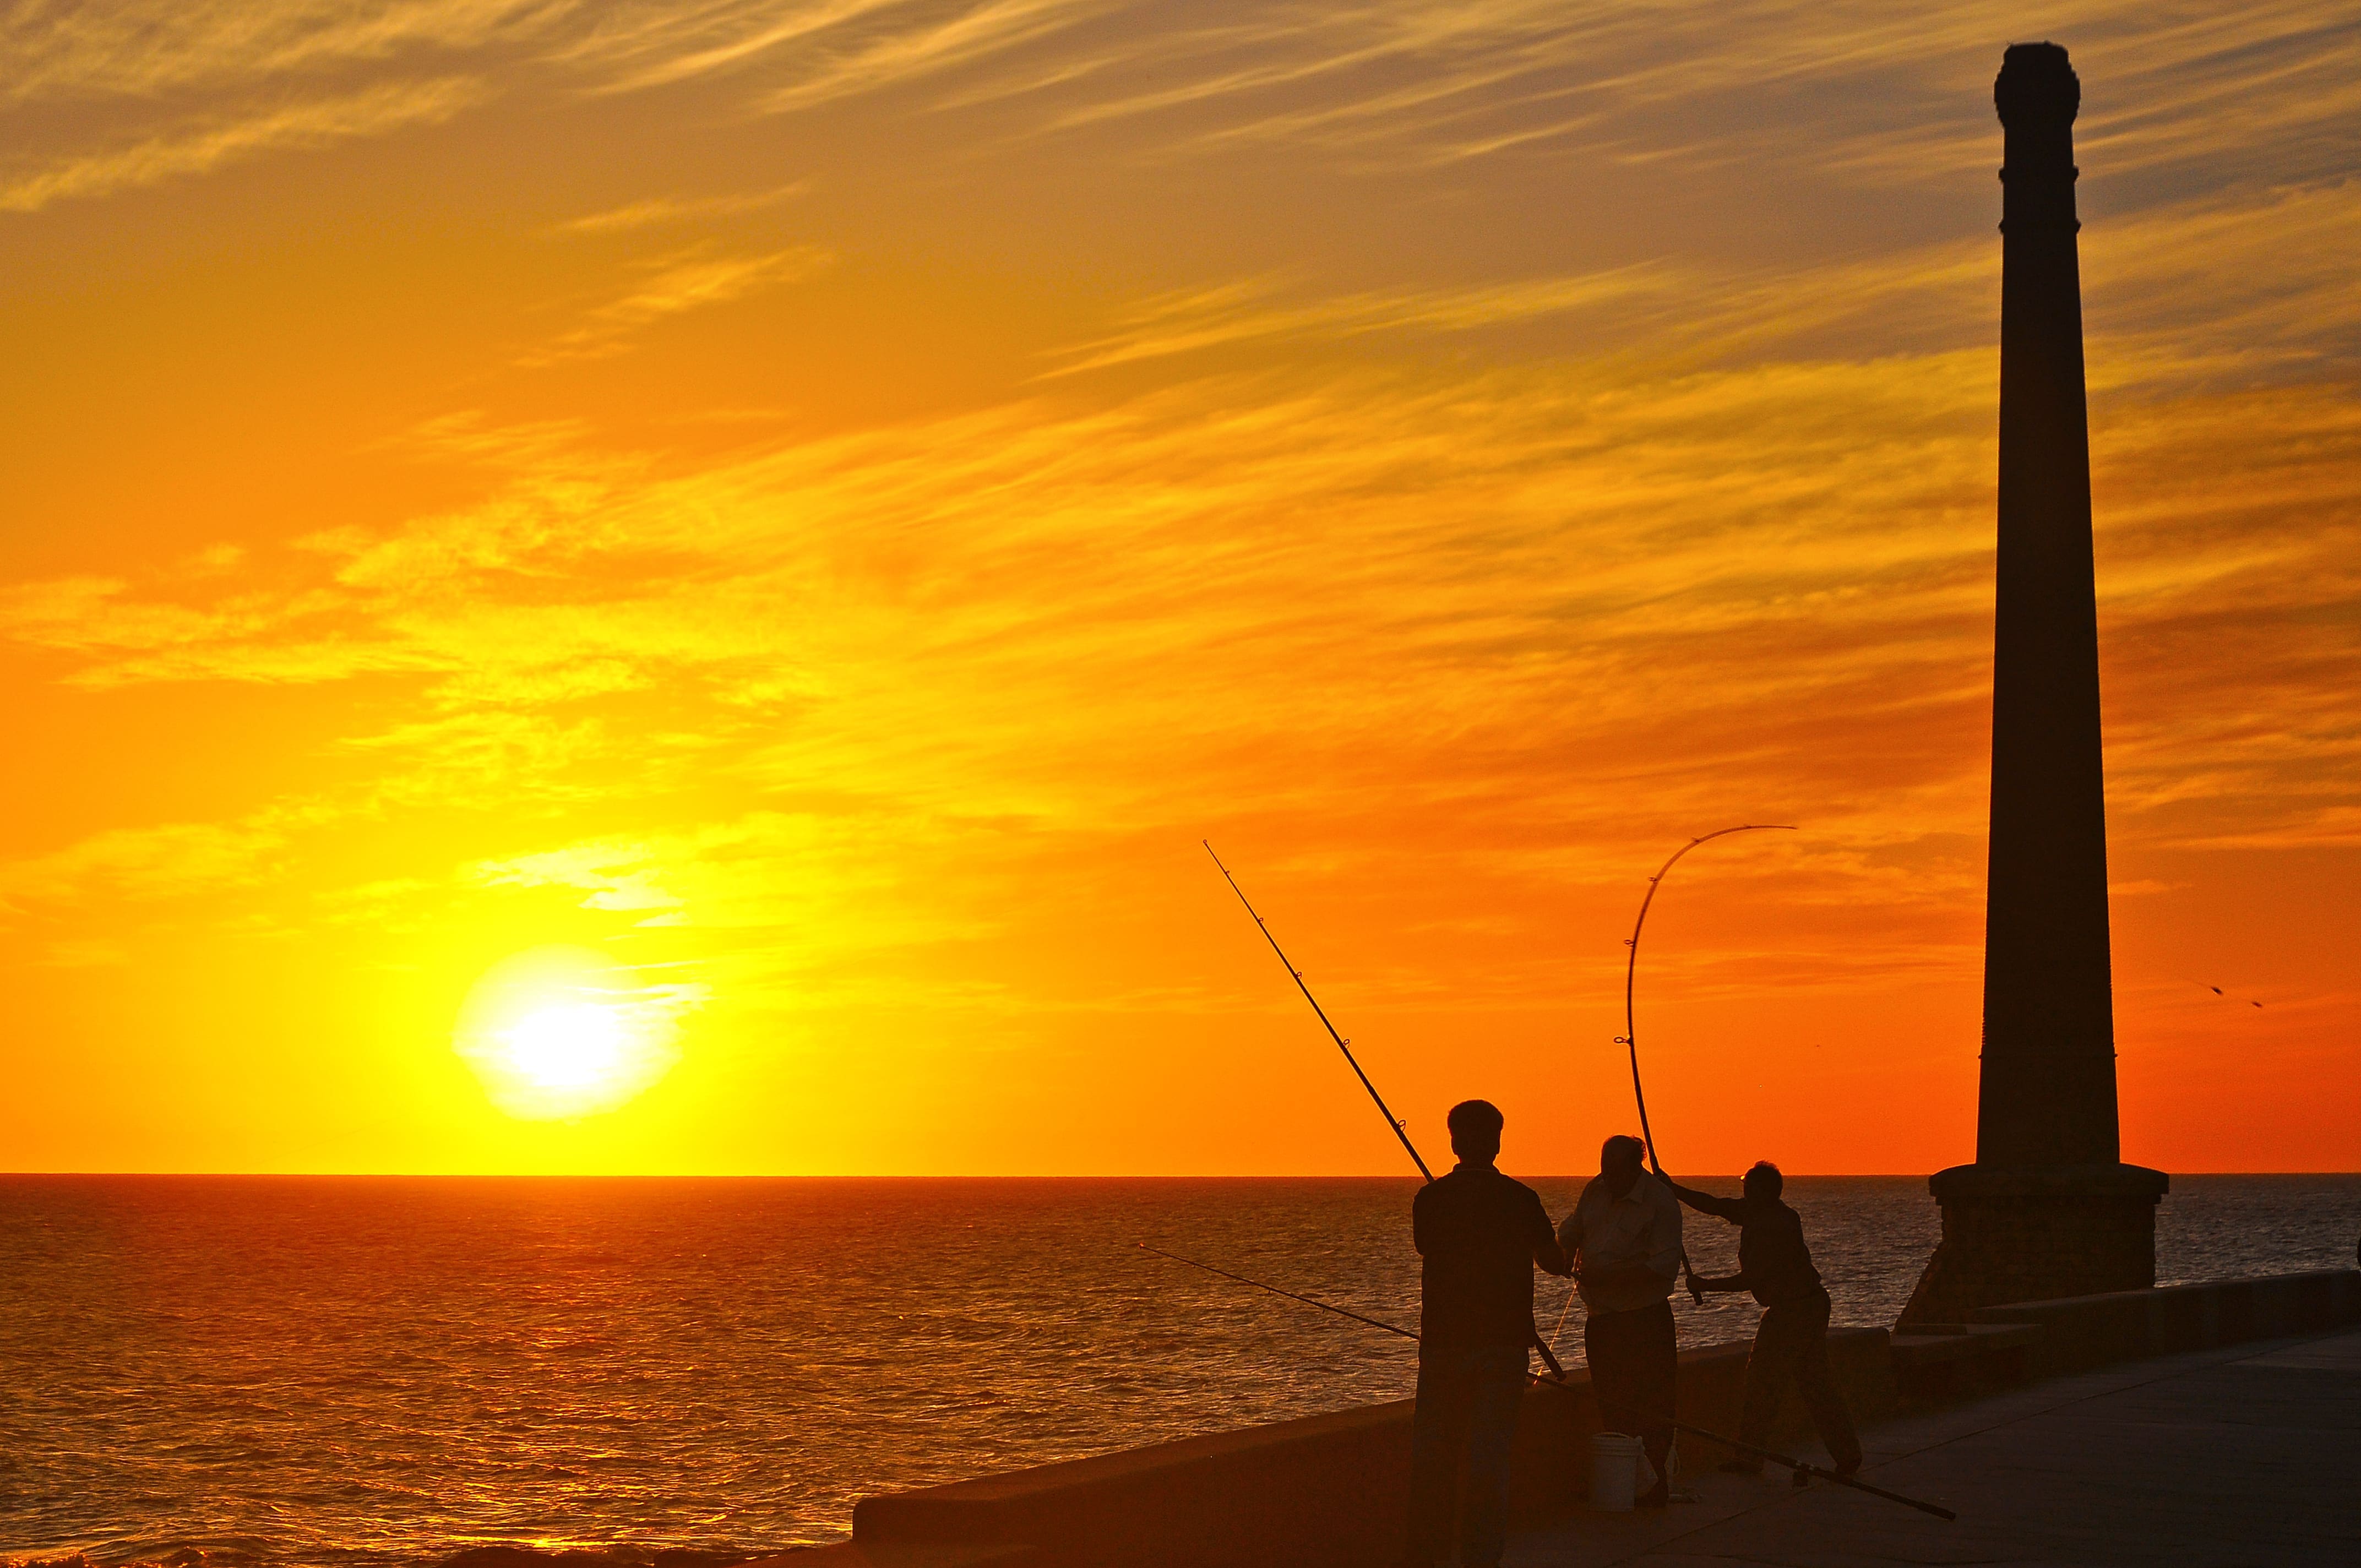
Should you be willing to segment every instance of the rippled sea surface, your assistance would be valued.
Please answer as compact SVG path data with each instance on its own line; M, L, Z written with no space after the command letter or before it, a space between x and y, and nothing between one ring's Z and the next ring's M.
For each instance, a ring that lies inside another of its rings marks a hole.
M753 1551L842 1538L859 1496L1397 1397L1411 1388L1406 1343L1141 1253L1138 1239L1404 1323L1415 1323L1417 1275L1405 1222L1413 1182L1386 1179L801 1181L0 1177L0 1557L195 1563L368 1567L428 1562L480 1542ZM2177 1177L2158 1220L2163 1282L2351 1266L2361 1222L2361 1177ZM1845 1322L1884 1323L1896 1314L1936 1237L1937 1215L1921 1178L1798 1179L1789 1185ZM1697 1311L1679 1299L1685 1343L1743 1339L1753 1314L1736 1300ZM1735 1232L1691 1216L1691 1247L1702 1267L1728 1261ZM1571 1204L1578 1179L1531 1179L1555 1215ZM1538 1308L1545 1332L1557 1321L1561 1286L1543 1280Z

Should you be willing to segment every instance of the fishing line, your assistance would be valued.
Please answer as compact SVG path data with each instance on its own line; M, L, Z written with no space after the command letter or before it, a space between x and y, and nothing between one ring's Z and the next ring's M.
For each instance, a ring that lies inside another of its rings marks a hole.
M1637 1412L1666 1423L1677 1431L1786 1467L1801 1476L1815 1476L1896 1502L1948 1521L1956 1521L1956 1512L1758 1446L1664 1416L1661 1412L1642 1410ZM1142 1250L1264 1291L1325 1310L1414 1342L1420 1337L1414 1331L1304 1295L1208 1265L1139 1242L1135 1244ZM1560 1371L1554 1378L1527 1374L1528 1382L1534 1387L1552 1387L1571 1394L1576 1390Z
M1562 1303L1560 1313L1547 1342L1554 1348L1561 1336L1573 1305L1579 1294L1579 1283L1570 1281Z

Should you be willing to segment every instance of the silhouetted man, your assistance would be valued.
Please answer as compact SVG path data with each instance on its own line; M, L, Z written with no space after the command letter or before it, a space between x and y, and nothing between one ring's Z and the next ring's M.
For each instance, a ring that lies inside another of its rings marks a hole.
M1572 1213L1559 1225L1558 1240L1576 1261L1576 1277L1587 1311L1584 1345L1602 1429L1638 1436L1657 1475L1654 1484L1636 1500L1642 1506L1664 1506L1669 1499L1669 1465L1675 1396L1676 1350L1673 1313L1667 1299L1678 1278L1682 1224L1679 1206L1666 1187L1644 1171L1642 1140L1619 1135L1601 1146L1601 1175L1587 1184Z
M1455 1480L1465 1475L1458 1500L1459 1558L1465 1568L1493 1568L1505 1546L1505 1492L1511 1440L1528 1369L1528 1351L1537 1341L1532 1316L1533 1266L1564 1276L1570 1270L1536 1193L1495 1168L1504 1118L1492 1104L1477 1099L1455 1105L1446 1117L1457 1166L1420 1190L1413 1203L1414 1240L1423 1260L1418 1383L1413 1433L1408 1561L1424 1568L1450 1555Z
M1749 1290L1763 1310L1748 1363L1739 1437L1758 1447L1767 1445L1785 1383L1797 1384L1839 1475L1850 1475L1860 1468L1861 1453L1850 1412L1832 1378L1825 1340L1832 1305L1805 1244L1799 1216L1781 1200L1784 1180L1776 1167L1763 1160L1746 1172L1741 1199L1719 1198L1664 1179L1681 1202L1741 1226L1738 1274L1719 1277L1694 1277L1691 1288L1707 1291ZM1721 1470L1760 1475L1763 1461L1742 1454L1722 1462Z

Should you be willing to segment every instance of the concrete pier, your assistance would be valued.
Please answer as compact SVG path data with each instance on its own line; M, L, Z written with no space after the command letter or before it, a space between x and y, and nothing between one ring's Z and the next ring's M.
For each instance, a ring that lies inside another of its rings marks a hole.
M1589 1436L1598 1429L1583 1374L1571 1391L1535 1390L1524 1399L1514 1457L1512 1565L1692 1560L1745 1563L2200 1561L2219 1563L2351 1561L2361 1516L2349 1505L2361 1450L2361 1274L2349 1270L1992 1306L1943 1332L1838 1331L1830 1344L1839 1381L1863 1424L1872 1482L1958 1509L1957 1526L1826 1485L1792 1496L1780 1475L1761 1480L1718 1475L1715 1445L1684 1437L1685 1485L1703 1498L1660 1514L1597 1514L1587 1508ZM1400 1556L1405 1531L1411 1405L1403 1400L867 1499L855 1509L852 1542L766 1560L769 1568L1382 1568ZM1728 1432L1735 1424L1745 1345L1684 1352L1677 1414L1693 1424ZM1789 1409L1778 1440L1798 1457L1824 1458L1803 1442L1801 1410Z
M1806 1568L1930 1563L2233 1565L2343 1565L2361 1562L2361 1331L2347 1330L2118 1365L1874 1425L1865 1431L1867 1481L1952 1508L1960 1517L1951 1523L1828 1485L1794 1493L1782 1479L1707 1475L1691 1483L1703 1500L1645 1517L1578 1515L1517 1535L1503 1568L1598 1568L1616 1563L1674 1568Z

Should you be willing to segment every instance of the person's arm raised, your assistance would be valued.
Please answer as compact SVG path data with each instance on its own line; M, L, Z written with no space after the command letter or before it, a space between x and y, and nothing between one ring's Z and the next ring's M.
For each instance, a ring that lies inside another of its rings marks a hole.
M1741 1223L1743 1212L1742 1200L1723 1199L1684 1185L1660 1173L1660 1179L1677 1201L1700 1212L1713 1215L1732 1223Z

